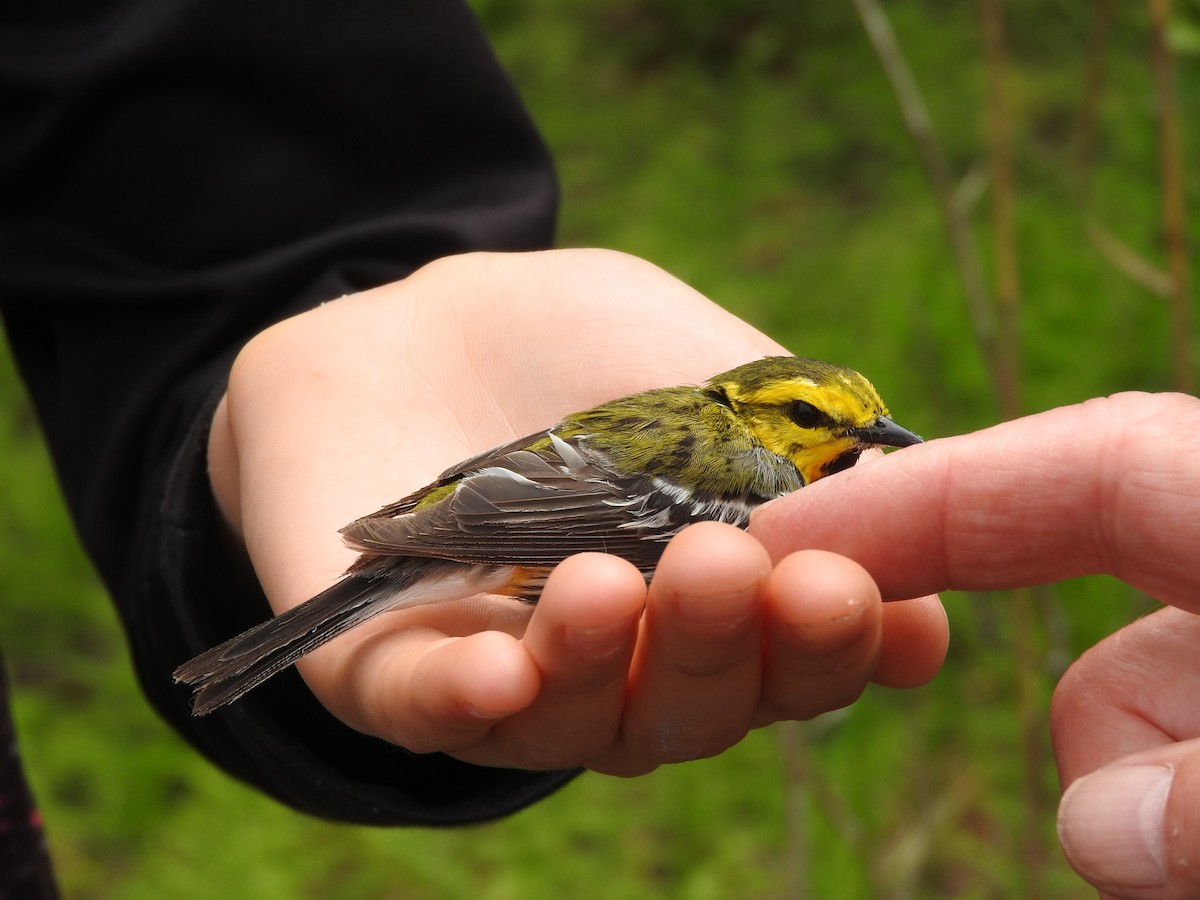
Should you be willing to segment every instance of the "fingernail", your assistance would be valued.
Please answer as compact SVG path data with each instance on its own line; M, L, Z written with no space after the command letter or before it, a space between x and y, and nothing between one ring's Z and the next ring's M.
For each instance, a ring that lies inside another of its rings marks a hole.
M569 628L565 631L564 640L568 647L577 654L598 659L613 655L626 646L632 626L627 620L608 625L589 627L579 627Z
M512 714L511 710L502 712L484 710L472 704L464 702L462 705L463 712L468 716L475 719L484 720L494 720L504 718Z
M1164 841L1164 815L1173 775L1171 767L1155 765L1106 767L1075 781L1065 793L1059 807L1058 832L1061 845L1072 866L1089 881L1107 888L1150 888L1165 885L1167 878Z
M853 642L859 637L867 623L864 616L866 609L865 601L859 597L846 597L843 609L824 609L826 617L816 621L790 622L787 626L793 638L808 652L830 652Z

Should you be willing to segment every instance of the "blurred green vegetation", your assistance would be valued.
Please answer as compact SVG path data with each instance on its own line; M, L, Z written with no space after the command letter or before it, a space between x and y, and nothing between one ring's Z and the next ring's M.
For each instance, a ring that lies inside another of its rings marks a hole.
M231 782L197 759L146 708L133 682L114 617L74 540L33 422L7 359L0 375L0 635L17 683L18 726L65 890L70 897L682 897L1092 897L1061 859L1054 836L1055 781L1043 714L1056 678L1074 656L1153 604L1112 579L1080 579L1040 595L1032 623L1017 625L1007 595L948 595L953 645L944 671L930 686L910 693L871 688L856 707L809 723L760 731L718 759L672 767L630 782L588 775L538 807L497 824L454 831L378 830L337 826L300 817ZM616 247L653 260L802 354L832 359L869 373L907 426L934 437L995 422L994 391L971 330L940 216L891 92L850 5L770 0L476 0L476 7L559 160L564 192L561 244ZM1094 5L1013 0L1006 8L1011 57L1008 83L1016 174L1016 235L1022 289L1021 366L1025 410L1034 411L1124 389L1163 390L1170 386L1168 315L1163 301L1123 276L1084 228L1097 220L1133 251L1161 265L1157 143L1147 21L1141 5L1119 5L1104 53L1105 77L1091 127L1083 114ZM986 77L977 7L940 0L895 0L886 7L924 93L946 154L970 195L975 238L986 260L991 251L986 160ZM1200 3L1177 3L1173 31L1181 110L1200 109ZM1038 759L1030 773L1017 687L1032 675ZM1184 114L1184 159L1196 159L1197 116ZM1191 168L1185 198L1194 211L1200 182ZM1094 133L1090 166L1080 163L1083 133Z

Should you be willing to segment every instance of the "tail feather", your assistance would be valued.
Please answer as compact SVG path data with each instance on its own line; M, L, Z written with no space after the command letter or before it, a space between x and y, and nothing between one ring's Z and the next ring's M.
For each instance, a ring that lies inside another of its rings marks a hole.
M272 619L268 620L201 654L177 668L174 673L175 682L197 686L193 700L193 715L205 715L236 700L313 650L359 624L393 607L390 603L374 602L397 592L397 587L387 579L348 576L306 602Z
M514 577L514 567L463 564L444 560L394 557L380 560L376 565L356 567L339 581L301 605L248 630L182 664L174 672L174 681L196 686L192 709L194 715L206 715L232 702L325 643L384 612L395 609L459 599L483 592L503 592Z

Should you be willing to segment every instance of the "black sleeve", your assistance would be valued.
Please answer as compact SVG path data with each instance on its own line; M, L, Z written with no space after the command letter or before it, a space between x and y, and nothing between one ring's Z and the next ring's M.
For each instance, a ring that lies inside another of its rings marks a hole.
M293 671L213 717L193 719L169 675L176 664L271 613L240 549L228 538L213 504L204 464L208 422L233 357L247 339L273 322L330 298L402 277L432 258L473 249L519 250L550 245L557 190L546 150L461 0L19 0L0 6L0 304L10 344L42 423L77 530L118 606L143 688L162 715L217 764L282 801L317 815L374 823L455 823L502 815L546 795L573 775L484 769L436 755L417 756L346 729L319 707Z

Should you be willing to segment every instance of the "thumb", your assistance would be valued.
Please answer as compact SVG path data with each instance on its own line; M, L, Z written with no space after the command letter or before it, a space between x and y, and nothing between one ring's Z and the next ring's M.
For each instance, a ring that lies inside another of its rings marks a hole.
M1195 699L1200 693L1200 665L1194 649L1200 637L1200 618L1169 607L1138 620L1089 650L1067 671L1056 690L1051 709L1051 733L1062 782L1068 787L1059 807L1059 837L1066 856L1078 873L1108 896L1126 898L1194 898L1200 896L1200 708Z
M1200 740L1191 740L1152 754L1126 758L1080 778L1070 785L1060 804L1058 828L1060 842L1071 867L1106 896L1117 898L1194 898L1200 895L1200 788Z

